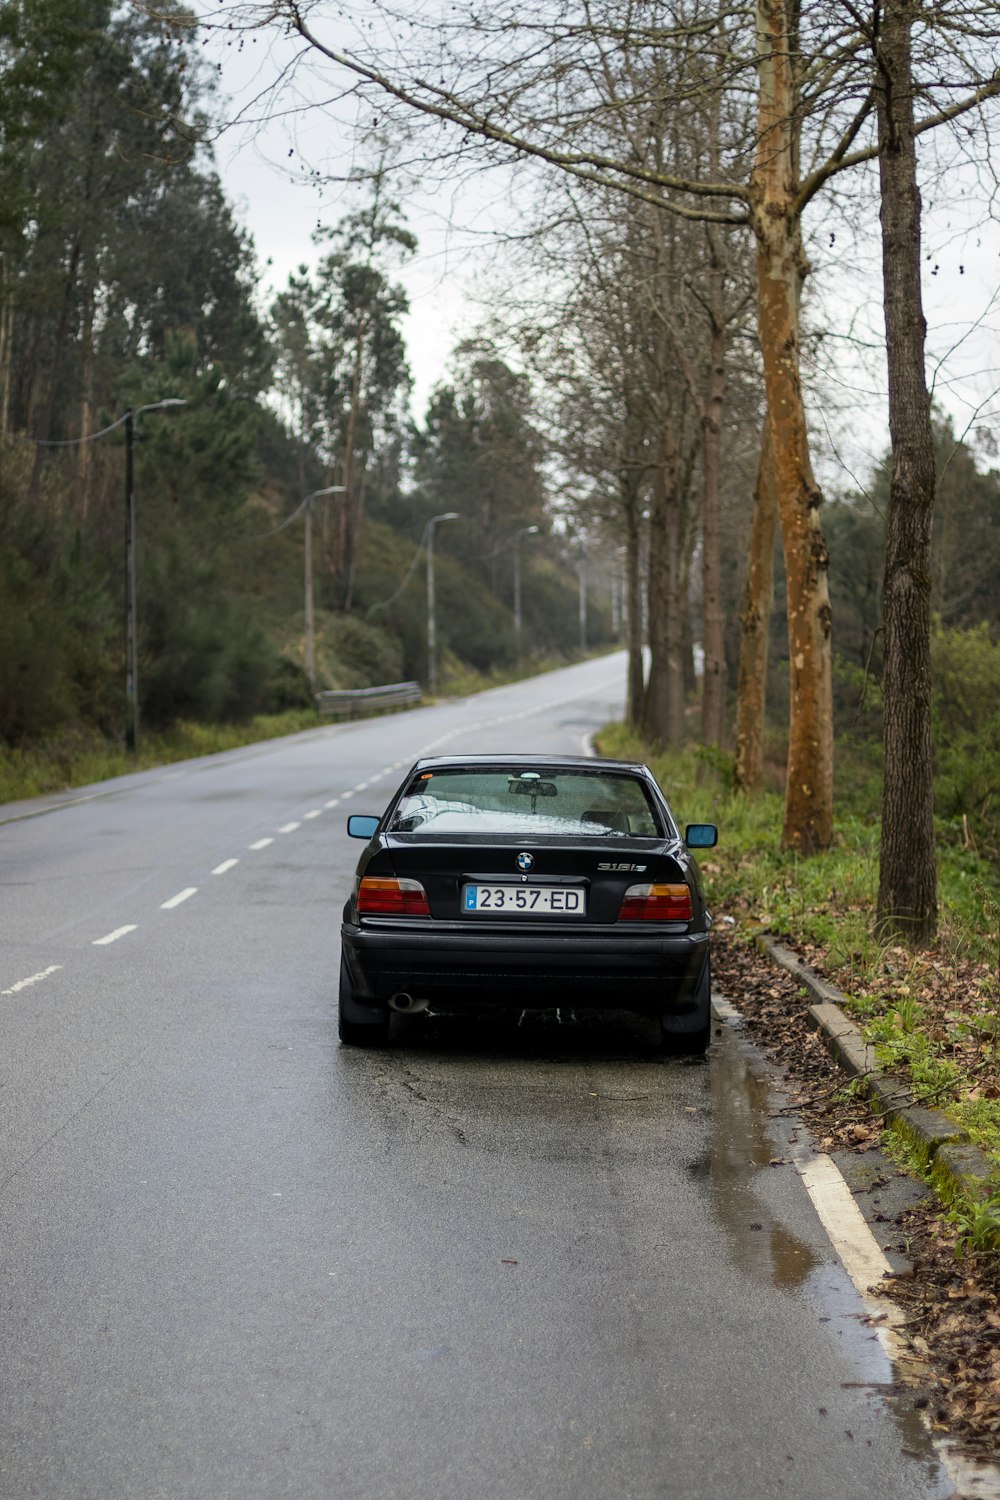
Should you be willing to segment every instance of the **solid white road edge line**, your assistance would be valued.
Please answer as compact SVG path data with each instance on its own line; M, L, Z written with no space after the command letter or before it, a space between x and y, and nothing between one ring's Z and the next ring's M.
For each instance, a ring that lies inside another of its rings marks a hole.
M124 936L138 929L136 924L129 924L116 929L102 938L92 941L92 945L97 946L108 945L117 941Z
M197 893L198 888L190 887L181 891L171 898L161 904L161 910L167 910L173 909L181 904Z
M11 996L43 980L63 967L62 965L52 965L42 971L17 982L9 988L0 991L0 996Z
M885 1352L898 1371L914 1364L914 1357L906 1350L901 1333L905 1320L902 1310L890 1298L871 1296L870 1289L892 1270L835 1162L830 1157L816 1152L807 1143L791 1146L789 1154L831 1243L866 1308L882 1321L872 1325ZM956 1487L954 1500L1000 1500L1000 1465L970 1459L954 1451L950 1442L932 1431L924 1412L919 1413L938 1457ZM712 1008L717 1017L737 1029L743 1020L737 1007L713 994Z
M227 872L239 863L238 858L229 858L221 863L212 870L212 875L220 875Z
M828 1156L814 1152L808 1145L798 1144L791 1149L791 1157L827 1234L864 1304L883 1322L873 1325L883 1348L897 1370L904 1373L916 1363L902 1336L905 1319L902 1310L890 1299L871 1295L870 1291L891 1269L837 1166ZM924 1412L919 1413L939 1460L955 1485L955 1497L982 1497L986 1500L1000 1500L1000 1466L967 1458L955 1450L951 1443L932 1430Z

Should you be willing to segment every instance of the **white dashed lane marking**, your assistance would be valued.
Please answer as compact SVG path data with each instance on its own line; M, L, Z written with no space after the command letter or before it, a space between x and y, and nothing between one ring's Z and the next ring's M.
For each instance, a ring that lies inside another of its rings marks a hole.
M389 765L354 787L327 801L323 806L330 810L412 762L407 758ZM38 973L27 977L0 992L0 997L9 997L43 981L62 969L63 965L52 965ZM109 946L137 929L137 924L126 924L91 942L93 946ZM187 887L160 905L162 910L173 910L197 893L198 887ZM527 711L480 722L476 729L528 718L541 709L532 709ZM416 753L418 757L446 743L467 730L454 730L429 743ZM239 862L239 858L233 857L223 861L212 870L212 875L222 875L235 867ZM275 841L272 835L259 839L248 847L254 851L264 850ZM278 829L281 834L293 833L301 826L299 821L292 821ZM312 820L321 816L324 808L316 808L304 813L302 821ZM166 779L183 776L183 770L166 773ZM556 703L567 702L580 695L574 694ZM92 800L91 798L78 798L77 802Z
M161 910L170 910L175 908L197 893L198 888L190 887L181 891L165 902L161 903Z
M7 989L0 991L0 996L12 996L40 982L63 967L59 965L51 965L46 969L19 981Z
M105 946L113 943L117 941L121 938L137 929L137 924L129 924L116 929L110 933L99 939L93 940L92 945L97 946Z

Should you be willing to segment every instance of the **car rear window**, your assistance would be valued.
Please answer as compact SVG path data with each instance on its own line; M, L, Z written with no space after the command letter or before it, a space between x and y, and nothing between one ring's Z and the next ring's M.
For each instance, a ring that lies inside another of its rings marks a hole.
M642 779L624 773L572 771L527 767L523 769L458 768L417 774L399 802L389 827L389 832L420 832L430 835L459 833L601 837L657 837L663 834L657 812Z

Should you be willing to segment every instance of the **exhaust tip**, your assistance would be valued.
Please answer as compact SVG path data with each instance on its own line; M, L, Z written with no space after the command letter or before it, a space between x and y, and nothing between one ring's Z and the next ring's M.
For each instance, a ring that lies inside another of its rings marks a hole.
M397 992L389 1001L390 1009L402 1013L416 1013L427 1009L427 1001L416 998L407 992Z

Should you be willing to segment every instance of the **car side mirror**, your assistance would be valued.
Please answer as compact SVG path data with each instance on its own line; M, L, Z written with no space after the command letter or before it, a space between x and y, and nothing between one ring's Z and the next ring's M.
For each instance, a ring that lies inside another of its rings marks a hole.
M377 816L363 815L350 815L347 822L347 832L350 837L355 838L369 840L373 837L381 821Z
M685 830L685 844L690 848L711 848L716 846L718 842L718 830L715 825L707 824L689 824Z

